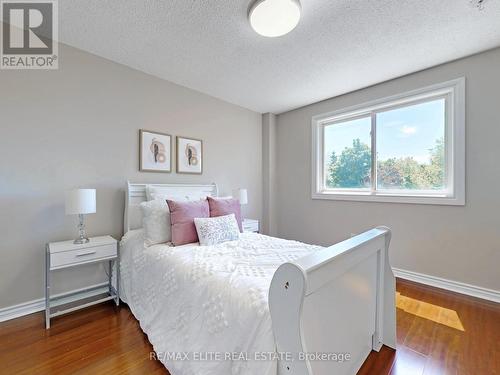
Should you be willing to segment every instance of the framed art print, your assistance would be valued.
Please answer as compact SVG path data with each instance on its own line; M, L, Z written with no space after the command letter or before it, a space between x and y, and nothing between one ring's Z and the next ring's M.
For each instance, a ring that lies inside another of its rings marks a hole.
M194 174L202 174L203 166L202 168L203 158L203 148L202 141L197 139L182 137L177 135L177 148L177 173Z
M171 149L172 137L168 134L161 133L140 129L140 171L149 172L163 172L167 173L171 172Z

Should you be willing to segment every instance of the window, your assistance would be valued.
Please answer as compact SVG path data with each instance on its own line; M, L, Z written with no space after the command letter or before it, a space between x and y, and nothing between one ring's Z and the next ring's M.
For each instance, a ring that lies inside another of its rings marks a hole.
M464 113L465 81L463 78L388 98L319 116L313 117L313 189L312 198L317 199L327 199L461 205L465 204L465 143L464 134L465 122Z

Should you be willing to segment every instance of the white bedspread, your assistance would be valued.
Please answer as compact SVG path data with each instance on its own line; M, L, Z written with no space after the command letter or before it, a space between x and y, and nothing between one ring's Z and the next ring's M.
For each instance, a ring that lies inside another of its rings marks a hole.
M275 353L275 344L268 305L268 291L273 274L281 263L297 259L320 249L321 247L250 233L243 233L239 241L233 241L213 246L200 246L196 244L174 247L159 245L143 248L142 229L126 233L121 243L121 297L128 305L152 344L159 358L173 375L277 375L276 359L254 360L256 354L261 359L264 353ZM188 355L190 360L171 360L167 355L181 355ZM244 358L234 355L230 359L228 353L246 353ZM222 360L205 360L221 356Z

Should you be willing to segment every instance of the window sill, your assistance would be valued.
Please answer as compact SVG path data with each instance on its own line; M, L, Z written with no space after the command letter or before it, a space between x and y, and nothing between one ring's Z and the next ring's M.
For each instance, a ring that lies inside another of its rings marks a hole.
M323 192L312 192L312 199L325 200L353 201L366 202L395 203L418 204L443 205L448 205L465 206L465 199L451 196L441 195L406 195L386 194L380 193L374 194L370 192L340 192L334 191L336 192L321 191Z

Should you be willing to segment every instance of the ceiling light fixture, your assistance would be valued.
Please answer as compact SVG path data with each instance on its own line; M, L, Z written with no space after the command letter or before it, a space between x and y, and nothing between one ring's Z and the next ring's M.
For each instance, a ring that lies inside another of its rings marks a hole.
M255 0L249 8L248 17L252 28L260 35L268 37L278 37L287 34L295 28L299 22L301 15L301 5L299 0Z

